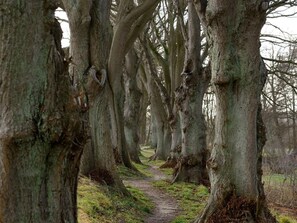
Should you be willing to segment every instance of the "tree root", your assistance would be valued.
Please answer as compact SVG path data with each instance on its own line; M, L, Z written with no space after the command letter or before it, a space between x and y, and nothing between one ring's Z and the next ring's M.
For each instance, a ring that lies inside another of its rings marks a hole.
M155 154L149 157L149 161L155 161L157 159L157 155Z
M267 207L258 207L257 201L248 200L242 197L237 196L233 194L227 201L220 205L216 205L214 201L209 203L201 217L194 222L198 223L277 223L276 219L272 216Z
M176 166L174 168L173 178L172 183L178 182L179 181L186 182L190 182L203 185L207 187L211 186L210 185L208 175L205 167L201 165L198 160L194 157L190 155L190 156L185 157L181 157L177 162Z
M178 162L177 163L177 159L169 157L168 158L165 163L160 166L160 168L172 168L172 169L176 167L174 166L176 166Z
M99 183L99 184L109 186L119 192L123 195L127 196L131 196L130 192L128 191L121 180L118 176L116 176L110 172L105 170L92 170L94 171L90 171L86 176L88 176L93 180Z

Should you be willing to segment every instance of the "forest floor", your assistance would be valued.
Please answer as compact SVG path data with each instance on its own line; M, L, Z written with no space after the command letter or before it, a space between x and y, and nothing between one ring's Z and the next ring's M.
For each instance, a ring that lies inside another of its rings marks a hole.
M105 185L101 185L97 182L85 177L80 176L78 188L78 222L81 223L144 223L192 223L203 210L207 202L209 194L208 188L188 183L180 182L171 184L172 169L159 169L164 161L149 161L149 157L154 153L154 150L143 147L141 159L143 164L134 164L138 171L132 171L123 166L118 166L118 171L126 186L132 196L125 196L109 187ZM280 223L297 223L296 213L296 209L284 209L284 206L276 207L271 201L269 207ZM271 196L271 191L267 190L268 196Z
M128 180L124 181L124 184L130 186L138 188L142 191L150 198L153 203L155 207L152 214L145 219L145 223L161 223L170 222L178 216L180 211L180 208L176 199L173 197L165 193L159 189L153 186L152 182L156 181L165 180L169 180L169 176L158 170L156 166L150 166L146 169L153 175L151 177L143 179L138 179Z

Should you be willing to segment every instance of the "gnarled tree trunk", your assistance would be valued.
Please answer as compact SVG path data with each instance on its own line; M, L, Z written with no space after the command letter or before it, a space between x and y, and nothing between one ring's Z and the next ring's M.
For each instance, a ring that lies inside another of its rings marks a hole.
M259 38L261 29L265 21L266 14L261 5L263 1L253 1L209 0L206 8L198 7L199 12L208 36L211 48L212 82L215 92L217 105L215 138L210 158L207 163L209 170L211 186L211 194L206 208L203 214L196 222L229 222L230 220L238 222L275 222L265 207L265 200L260 201L260 183L257 177L259 171L258 162L257 125L257 119L258 109L262 87L262 80L263 66L259 51L260 43Z
M26 1L6 0L1 2L0 29L0 149L0 222L11 223L36 222L76 222L76 196L77 178L80 158L84 141L79 114L76 109L71 97L68 77L60 45L62 34L59 24L54 18L55 4L50 1Z
M139 156L140 151L139 140L139 134L138 130L140 123L140 105L142 94L140 90L137 85L137 75L139 63L136 53L133 48L126 54L126 71L125 90L126 94L125 101L124 116L125 124L124 128L127 147L130 157L133 161L137 163L141 163Z
M142 29L151 16L155 8L160 0L147 0L136 6L135 5L133 0L127 0L125 1L120 1L119 6L112 42L112 44L108 61L108 69L110 84L113 96L113 108L115 116L117 139L117 146L122 158L124 165L129 168L135 169L131 162L127 149L124 131L124 92L122 80L123 74L123 66L122 66L125 56L128 52Z
M151 159L157 159L166 160L166 158L170 155L171 137L171 133L166 113L160 95L159 90L158 90L155 82L149 74L147 78L148 80L148 86L151 105L152 127L153 140L156 140L156 150L154 155Z
M116 173L116 168L113 150L111 127L111 117L109 110L111 104L110 99L112 95L108 81L107 64L111 43L111 26L109 22L111 2L102 0L97 1L83 0L76 1L68 0L64 0L63 3L69 19L71 37L70 40L70 56L72 59L70 66L70 73L73 77L73 83L82 107L83 107L88 118L85 122L89 125L88 131L90 138L89 143L85 146L81 167L81 173L88 175L99 181L115 187L124 193L128 193Z
M210 72L208 68L202 68L201 49L201 36L200 21L194 5L193 1L188 1L189 20L188 21L188 39L186 57L186 61L182 77L183 81L177 92L176 100L179 110L181 126L182 143L181 144L181 152L175 171L173 181L185 181L208 185L208 176L206 168L207 153L206 138L206 129L204 116L202 110L203 102L203 98L208 86L210 78Z

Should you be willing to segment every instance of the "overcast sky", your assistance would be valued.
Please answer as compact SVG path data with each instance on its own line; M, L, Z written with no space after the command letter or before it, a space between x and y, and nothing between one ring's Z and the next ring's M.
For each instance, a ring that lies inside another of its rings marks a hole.
M295 17L290 17L268 18L267 20L267 24L263 27L262 32L264 34L268 34L266 33L277 35L280 37L284 38L289 38L296 41L297 39L297 16L293 16ZM63 38L62 43L63 47L65 47L69 45L69 31L68 24L64 22L61 23L62 26L64 39ZM270 55L273 47L275 52L276 52L280 50L278 46L266 43L263 43L261 49L263 55L264 53L267 57L269 53ZM280 8L276 14L281 13L292 14L297 12L297 7L292 7L288 9ZM65 13L57 12L59 13L57 13L60 18L67 19L67 17ZM274 26L278 27L285 33L282 33L279 29L272 27Z
M279 36L279 37L289 39L296 42L297 40L297 17L296 15L288 17L268 18L266 23L262 30L262 34L271 34ZM282 50L279 46L266 43L263 43L261 49L262 54L266 54L263 56L270 56L267 54L271 54L272 50L273 50L275 54L279 52L279 51L283 52L288 50L288 48L282 48ZM288 15L291 15L297 12L297 7L291 7L289 8L281 8L274 14L279 15L280 13Z

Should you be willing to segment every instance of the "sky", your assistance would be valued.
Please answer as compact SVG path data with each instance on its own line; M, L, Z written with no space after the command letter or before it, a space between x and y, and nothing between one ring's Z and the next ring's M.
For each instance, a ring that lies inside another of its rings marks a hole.
M288 38L292 39L297 40L297 17L296 15L293 17L285 17L271 18L267 18L266 24L264 26L262 30L263 35L264 34L271 34L276 35L283 38ZM267 55L271 54L272 50L276 53L280 51L285 51L288 49L280 49L280 47L275 45L273 46L269 43L270 44L263 42L262 41L261 52L265 56L269 56ZM63 30L63 35L62 46L65 47L69 46L69 38L70 34L69 30L68 23L64 22L61 22L61 26ZM290 14L297 13L297 7L292 7L290 8L279 8L275 15L278 15L278 13L283 13ZM58 11L57 14L58 17L67 20L67 17L65 12ZM272 26L274 26L279 27L283 32L283 33L278 29Z
M295 16L287 17L267 18L266 24L264 26L262 30L262 34L271 34L276 35L279 37L297 41L297 15L293 15ZM273 50L275 54L279 52L285 52L289 49L287 48L280 48L279 46L266 43L262 43L261 49L261 53L265 56L267 56L272 53ZM275 15L279 15L279 13L284 13L288 15L292 14L297 13L297 7L293 7L287 8L281 7Z

